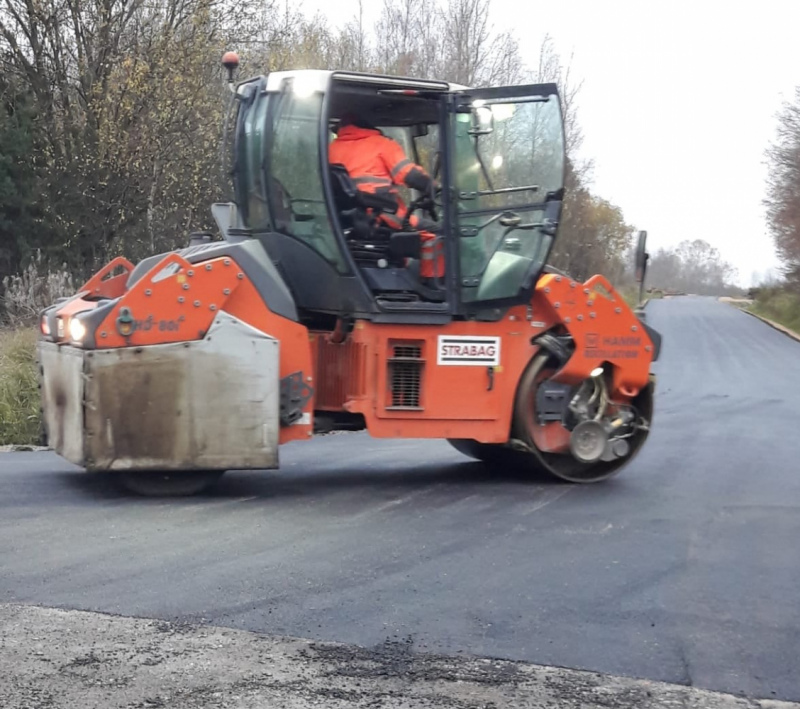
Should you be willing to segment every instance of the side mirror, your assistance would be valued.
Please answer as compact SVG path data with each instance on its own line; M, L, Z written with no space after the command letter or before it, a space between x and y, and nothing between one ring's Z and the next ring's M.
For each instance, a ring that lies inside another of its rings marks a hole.
M646 250L647 231L638 231L637 245L635 253L635 260L636 282L643 285L645 277L649 255Z
M647 231L638 231L637 244L635 254L635 279L639 286L639 304L641 305L643 299L644 285L649 255L646 250Z
M477 106L473 105L471 113L472 123L469 133L471 135L487 135L492 133L494 129L494 115L490 107L481 104Z

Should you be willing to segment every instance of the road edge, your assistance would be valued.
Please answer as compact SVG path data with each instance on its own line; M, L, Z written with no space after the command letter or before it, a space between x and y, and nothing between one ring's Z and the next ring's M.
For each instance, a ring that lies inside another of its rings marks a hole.
M794 331L789 328L756 313L746 308L736 308L739 310L763 322L771 327L796 341L800 342L800 334Z

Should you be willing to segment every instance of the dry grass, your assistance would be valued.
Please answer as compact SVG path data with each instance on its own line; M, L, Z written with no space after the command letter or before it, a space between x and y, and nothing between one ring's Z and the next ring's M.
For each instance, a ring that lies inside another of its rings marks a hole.
M61 298L73 295L76 284L65 266L60 270L47 270L40 254L38 254L19 275L4 278L0 290L0 445L35 445L39 438L40 422L40 399L35 351L37 336L36 324L40 312Z
M46 270L41 255L37 255L22 273L3 279L0 291L0 305L4 322L12 327L28 326L35 323L39 313L45 308L53 304L57 299L73 295L76 289L74 280L64 264L61 270Z
M755 313L780 324L800 334L800 295L793 293L782 288L761 288L758 292L755 300L750 309Z
M40 415L40 402L35 351L37 331L28 329L0 330L0 445L35 445L39 437Z
M639 302L639 290L638 286L626 286L617 290L631 308L635 308L648 300L659 299L663 298L663 292L659 290L646 290L643 294L642 299L642 303Z

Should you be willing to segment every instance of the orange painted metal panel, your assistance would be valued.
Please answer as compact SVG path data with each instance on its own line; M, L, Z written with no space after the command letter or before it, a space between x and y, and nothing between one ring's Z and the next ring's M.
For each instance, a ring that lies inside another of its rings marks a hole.
M575 341L575 354L556 376L560 382L576 384L585 379L595 368L607 363L613 365L612 382L612 396L626 400L634 396L647 384L653 355L653 343L631 309L608 281L603 276L594 276L582 285L565 277L548 274L541 279L537 287L535 303L540 303L548 312L549 317L559 319Z
M234 262L228 258L215 259L202 264L192 265L177 253L168 255L132 286L118 302L98 328L96 340L99 348L109 348L167 343L201 339L209 328L218 310L222 308L229 295L243 282L243 275ZM118 331L117 320L126 308L133 320L133 329L127 337Z
M538 348L530 340L553 325L553 321L534 315L535 311L522 306L514 308L499 322L456 321L444 326L404 325L388 325L358 322L351 336L353 341L366 346L365 373L368 393L364 397L352 397L343 408L364 415L370 434L379 437L474 438L483 442L503 442L508 440L517 385L523 371ZM419 399L410 405L398 399L390 371L399 364L413 366L414 359L419 361Z
M135 266L126 258L120 256L115 258L89 279L78 291L86 292L92 297L117 298L124 294L128 278ZM119 267L123 271L116 275L112 275Z

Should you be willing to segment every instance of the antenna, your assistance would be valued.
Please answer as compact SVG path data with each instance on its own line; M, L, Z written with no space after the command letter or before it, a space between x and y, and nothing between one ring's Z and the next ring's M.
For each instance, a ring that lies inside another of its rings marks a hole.
M234 75L239 66L239 57L237 53L233 51L226 51L222 58L222 63L228 74L227 81L231 94L226 113L223 119L222 132L220 144L219 166L220 170L220 183L224 184L226 180L226 173L225 169L228 144L228 128L235 103L237 98L236 89L234 81Z

